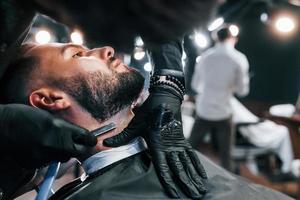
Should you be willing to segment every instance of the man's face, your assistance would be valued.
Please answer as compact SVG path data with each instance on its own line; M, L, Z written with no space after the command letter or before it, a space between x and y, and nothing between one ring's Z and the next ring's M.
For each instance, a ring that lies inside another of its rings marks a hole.
M125 65L118 59L114 58L114 51L111 47L107 47L92 49L88 49L84 46L71 44L48 44L46 45L36 45L26 52L25 56L28 55L38 56L40 63L39 68L33 76L38 82L42 82L43 85L49 86L63 91L74 99L96 119L101 120L107 119L115 114L122 109L131 104L137 99L143 87L144 79L137 71Z

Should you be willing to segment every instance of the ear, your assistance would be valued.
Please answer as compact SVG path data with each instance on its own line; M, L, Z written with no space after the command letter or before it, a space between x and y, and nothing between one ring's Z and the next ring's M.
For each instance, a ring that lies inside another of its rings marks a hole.
M39 108L50 111L57 111L69 108L71 106L71 102L69 97L63 92L62 91L49 88L42 88L32 92L29 97L29 102L31 106Z

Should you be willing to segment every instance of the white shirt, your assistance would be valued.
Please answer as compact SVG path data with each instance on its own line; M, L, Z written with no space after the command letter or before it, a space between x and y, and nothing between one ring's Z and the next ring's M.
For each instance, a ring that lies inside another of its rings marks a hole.
M234 48L233 44L226 42L220 43L203 53L199 62L196 66L192 81L192 87L198 94L196 101L196 112L199 117L209 120L222 120L230 117L232 113L230 102L230 99L233 95L235 93L240 96L248 95L249 89L249 76L248 72L249 68L249 64L246 56Z

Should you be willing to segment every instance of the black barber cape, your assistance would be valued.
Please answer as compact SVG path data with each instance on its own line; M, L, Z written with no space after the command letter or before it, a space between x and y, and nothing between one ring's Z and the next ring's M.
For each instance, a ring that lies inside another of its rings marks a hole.
M121 200L144 199L170 199L165 192L159 181L153 166L146 152L142 152L113 164L113 165L98 171L91 175L85 180L78 179L62 188L49 199L53 200L63 199L78 200ZM209 178L206 183L209 192L204 196L203 200L272 200L288 200L293 198L291 198L283 194L259 185L249 183L241 178L231 174L225 170L215 165L205 157L198 152L199 157L205 168ZM182 199L188 199L182 194Z

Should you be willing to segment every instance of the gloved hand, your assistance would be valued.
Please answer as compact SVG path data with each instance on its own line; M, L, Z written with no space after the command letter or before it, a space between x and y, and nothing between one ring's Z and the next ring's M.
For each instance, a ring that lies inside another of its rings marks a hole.
M11 156L22 166L26 168L38 168L47 164L52 160L64 162L73 157L78 157L85 154L89 149L91 147L96 145L97 139L86 130L56 118L45 111L25 105L17 104L9 104L7 105L0 105L0 138L1 136L0 145L0 155Z
M174 198L180 198L180 194L177 189L175 183L178 183L178 185L187 196L195 199L200 198L207 191L202 181L202 180L207 178L205 171L197 156L190 145L185 139L183 135L181 123L179 121L175 120L172 112L164 106L160 106L152 111L151 113L144 108L148 106L148 102L146 102L139 108L135 109L135 116L127 128L120 134L108 139L104 140L104 145L114 147L126 144L135 137L140 136L144 137L149 147L154 165L161 182L170 196Z
M185 139L183 134L182 125L180 121L175 120L172 111L167 106L167 104L162 104L154 109L151 118L149 139L146 139L152 142L149 142L151 154L155 159L153 159L154 164L167 191L174 197L179 197L176 191L176 188L172 178L172 173L184 192L190 197L197 199L201 198L201 194L206 193L206 188L201 179L208 179L205 171L197 156L190 145Z
M142 107L135 108L133 112L134 112L135 116L134 117L127 127L119 134L110 138L105 139L103 142L104 145L110 147L117 147L128 144L131 140L139 136L145 137L144 136L148 134L144 131L146 131L148 127L148 123L146 122L147 118L147 111L144 111L144 106L140 106Z

